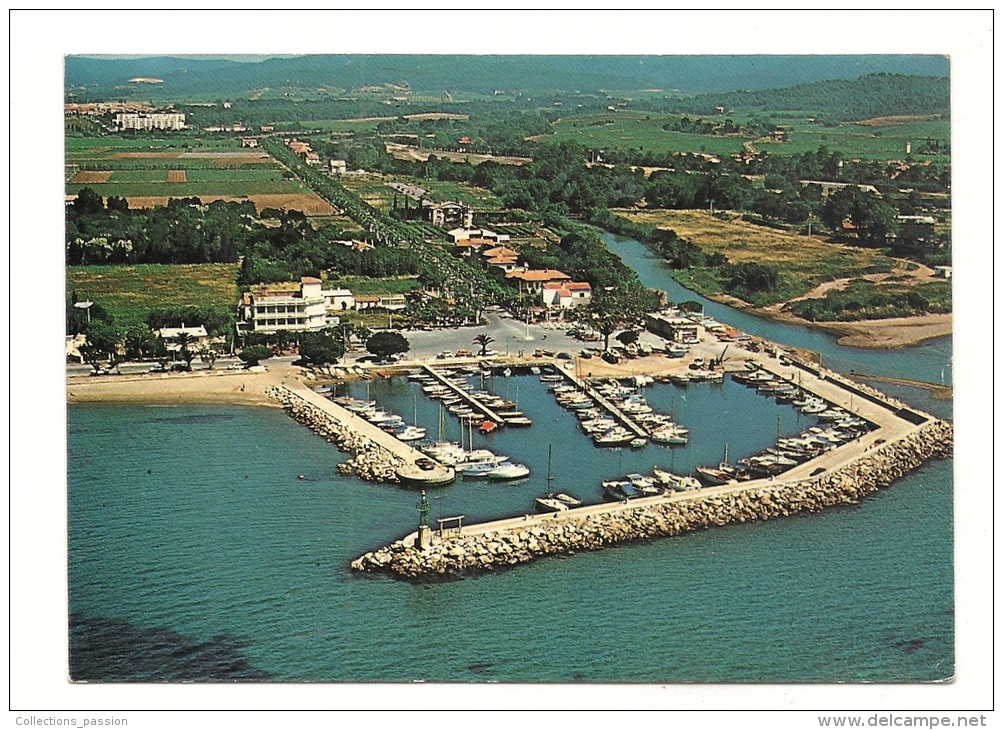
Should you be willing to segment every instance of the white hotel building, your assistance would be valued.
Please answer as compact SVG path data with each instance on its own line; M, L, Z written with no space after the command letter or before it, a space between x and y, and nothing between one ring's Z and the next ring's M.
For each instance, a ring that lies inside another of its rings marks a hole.
M185 128L185 114L181 113L118 113L115 118L115 126L120 130L172 130L177 131Z
M351 291L345 289L323 290L321 279L303 276L297 289L281 285L270 285L257 290L245 292L242 297L239 315L238 330L243 333L253 332L274 333L281 330L294 332L319 331L329 325L339 323L337 312L355 307L355 303Z

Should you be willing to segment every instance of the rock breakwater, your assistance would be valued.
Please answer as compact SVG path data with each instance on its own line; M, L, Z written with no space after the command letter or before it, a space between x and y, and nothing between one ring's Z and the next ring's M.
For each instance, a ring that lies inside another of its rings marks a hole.
M647 504L615 506L603 512L578 514L573 510L526 525L473 534L462 534L441 539L436 535L426 550L415 549L407 538L357 558L350 567L361 572L389 572L410 580L481 572L524 563L540 557L583 550L593 550L625 542L673 535L727 524L773 519L806 511L814 512L839 504L854 503L912 471L931 458L948 458L953 448L953 425L943 421L931 421L903 438L879 447L840 467L818 477L725 493L698 493Z
M267 390L268 395L278 400L290 416L345 452L352 453L354 457L338 465L339 473L356 476L365 480L380 482L399 482L396 471L405 465L405 461L385 448L285 387L278 387Z

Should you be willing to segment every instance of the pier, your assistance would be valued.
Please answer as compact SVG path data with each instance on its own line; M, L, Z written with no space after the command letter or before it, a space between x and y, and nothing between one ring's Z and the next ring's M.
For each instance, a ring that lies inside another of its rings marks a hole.
M298 420L311 420L313 428L329 434L332 426L335 432L340 431L343 437L339 444L356 453L355 465L350 463L350 469L361 477L386 481L398 481L415 486L447 484L455 478L454 469L445 466L366 420L318 394L298 382L276 388L276 396L288 406ZM303 414L304 410L312 412L312 416Z
M423 370L434 377L441 384L447 387L451 390L466 403L480 412L488 419L499 425L506 423L504 418L483 404L477 399L451 382L444 376L429 365L422 365Z
M556 367L557 371L563 375L580 390L591 398L629 430L639 437L648 438L650 434L635 422L607 399L596 391L584 380L560 367Z

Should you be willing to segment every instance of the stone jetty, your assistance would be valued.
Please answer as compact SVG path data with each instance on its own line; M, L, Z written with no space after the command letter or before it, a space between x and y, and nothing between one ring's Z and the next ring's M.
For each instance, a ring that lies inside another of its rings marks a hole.
M353 475L365 480L380 482L398 482L397 471L407 465L406 460L368 437L288 388L277 387L269 390L268 395L278 400L292 418L335 445L342 451L352 453L353 457L338 466L339 473Z
M626 542L666 536L728 524L774 519L807 511L814 512L839 504L855 503L880 488L886 487L932 458L949 458L953 448L953 425L933 419L900 438L869 449L856 458L817 477L724 490L702 490L649 501L575 509L552 515L553 519L525 518L525 525L517 519L498 521L498 529L491 529L493 523L467 527L451 536L434 536L426 550L416 549L414 533L388 546L366 554L352 562L351 568L363 572L388 572L406 579L418 580L477 573L524 563L543 556L597 549Z

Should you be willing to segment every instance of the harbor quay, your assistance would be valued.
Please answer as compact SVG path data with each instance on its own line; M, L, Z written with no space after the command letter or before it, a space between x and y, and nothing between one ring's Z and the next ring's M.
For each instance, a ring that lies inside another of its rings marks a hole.
M433 484L451 481L455 476L452 469L439 463L362 418L295 381L290 385L281 385L269 390L269 395L282 403L292 417L342 449L353 453L354 457L338 467L340 472L373 481L398 482L412 477L419 484L423 481Z
M746 360L871 423L873 431L792 468L780 476L615 502L583 506L541 515L530 514L474 524L443 526L434 531L426 525L383 548L367 553L350 564L358 572L382 572L413 580L472 574L523 563L549 555L564 554L728 524L772 519L840 504L856 503L874 491L887 486L930 459L949 457L953 447L953 425L905 406L875 390L809 363L755 354Z
M814 512L840 504L853 504L880 488L885 487L932 458L948 458L953 444L953 426L945 421L931 420L897 440L874 448L820 476L771 482L764 480L611 504L593 505L545 515L530 515L435 532L420 529L381 549L367 553L350 563L355 571L389 573L408 580L423 580L481 573L555 555L566 554L737 523L774 519L806 511Z

